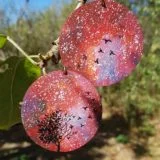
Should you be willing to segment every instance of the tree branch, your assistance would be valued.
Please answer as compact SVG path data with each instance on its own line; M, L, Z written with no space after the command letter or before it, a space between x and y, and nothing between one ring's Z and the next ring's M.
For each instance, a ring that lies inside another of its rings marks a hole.
M48 60L52 59L55 64L57 64L59 62L60 58L59 51L58 52L59 44L59 38L56 39L58 40L56 40L52 43L53 45L49 51L44 55L40 54L39 57L40 60L39 65L41 68L45 68L46 65ZM78 3L75 9L75 10L77 9L83 5L88 1L86 0L78 0Z
M20 46L12 39L8 36L7 35L7 40L17 49L24 55L22 56L25 56L32 64L37 65L39 64L33 60Z

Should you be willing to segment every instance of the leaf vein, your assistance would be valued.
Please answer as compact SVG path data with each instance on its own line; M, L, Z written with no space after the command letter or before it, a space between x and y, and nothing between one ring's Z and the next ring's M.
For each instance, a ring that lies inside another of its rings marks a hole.
M14 69L12 78L11 82L11 86L10 90L11 94L10 95L11 104L11 108L9 112L9 116L8 125L10 124L12 112L13 112L13 106L14 108L13 104L14 106L13 93L13 86L14 82L17 69L20 62L20 60L18 60L16 64Z

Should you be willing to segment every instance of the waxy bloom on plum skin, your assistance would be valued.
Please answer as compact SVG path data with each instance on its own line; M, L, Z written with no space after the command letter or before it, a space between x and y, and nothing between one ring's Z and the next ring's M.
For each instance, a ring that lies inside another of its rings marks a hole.
M101 105L100 98L98 93L92 84L85 78L77 73L68 70L66 75L63 71L54 71L46 75L42 76L31 85L24 96L23 103L21 111L22 119L23 124L26 131L29 136L34 142L42 147L51 151L60 152L67 152L75 150L83 146L87 143L96 135L99 125L101 119L102 111Z
M84 5L74 12L71 15L66 22L61 32L60 39L60 45L59 49L63 65L69 68L82 74L92 82L96 86L107 86L111 85L120 81L131 73L139 62L141 58L143 50L143 35L141 27L135 15L123 5L116 2L112 0L104 0L106 7L103 6L101 0L95 0L95 1L88 3Z

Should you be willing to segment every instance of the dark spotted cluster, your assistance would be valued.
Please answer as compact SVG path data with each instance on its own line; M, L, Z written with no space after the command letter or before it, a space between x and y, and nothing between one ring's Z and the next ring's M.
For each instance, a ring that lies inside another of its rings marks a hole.
M60 143L66 138L70 139L73 134L76 134L76 132L73 132L73 130L74 126L69 123L75 116L71 115L68 115L66 112L65 115L62 111L58 110L49 115L45 115L45 118L43 120L39 120L38 123L38 128L39 138L42 142L47 144L54 143L57 147L57 151L60 151Z

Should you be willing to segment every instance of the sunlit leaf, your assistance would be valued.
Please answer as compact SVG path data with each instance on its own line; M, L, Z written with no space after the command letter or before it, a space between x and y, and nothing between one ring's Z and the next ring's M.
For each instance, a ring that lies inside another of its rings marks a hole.
M3 48L7 41L7 36L6 36L2 34L0 34L0 49Z

